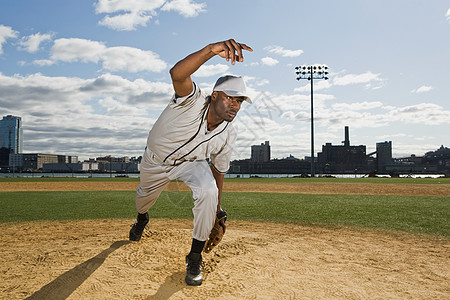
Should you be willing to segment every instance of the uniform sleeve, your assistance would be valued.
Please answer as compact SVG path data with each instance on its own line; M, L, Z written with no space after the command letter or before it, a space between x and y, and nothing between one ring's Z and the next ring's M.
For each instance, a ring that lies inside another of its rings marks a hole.
M196 100L201 96L201 91L195 83L193 81L193 89L192 93L188 95L183 97L178 97L175 93L173 96L171 100L171 106L175 107L178 106L184 106L192 104Z
M216 153L211 153L211 163L218 172L223 173L227 173L230 167L230 161L236 140L236 133L233 127L231 127L231 129L227 138L226 142L220 151Z

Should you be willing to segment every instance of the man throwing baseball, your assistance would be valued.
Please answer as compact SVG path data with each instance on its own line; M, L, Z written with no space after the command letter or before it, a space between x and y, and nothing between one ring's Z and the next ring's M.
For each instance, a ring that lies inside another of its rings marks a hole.
M251 103L242 77L230 75L223 76L218 79L210 96L205 95L192 80L191 75L201 66L217 54L228 61L233 65L237 62L243 62L243 50L253 51L249 46L230 40L210 44L178 62L170 71L175 94L150 131L140 168L140 183L136 195L137 219L129 233L130 240L139 241L149 220L148 211L155 203L161 192L170 180L182 180L192 191L194 201L193 216L193 238L190 252L186 257L186 266L187 270L185 280L188 285L200 285L203 280L201 269L203 249L218 216L222 219L221 225L226 228L221 207L221 196L225 172L228 172L230 159L236 139L236 133L231 123L244 101ZM210 158L210 164L206 161Z

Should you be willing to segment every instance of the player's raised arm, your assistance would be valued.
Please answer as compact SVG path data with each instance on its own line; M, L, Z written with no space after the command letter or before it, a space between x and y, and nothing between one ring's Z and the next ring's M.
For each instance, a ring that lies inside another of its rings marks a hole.
M200 50L189 55L177 63L170 71L171 77L175 92L179 97L188 96L192 91L192 82L191 75L202 65L214 56L218 55L228 61L233 65L237 62L243 62L243 55L242 50L253 51L253 49L245 44L239 43L232 39L224 41L210 44Z

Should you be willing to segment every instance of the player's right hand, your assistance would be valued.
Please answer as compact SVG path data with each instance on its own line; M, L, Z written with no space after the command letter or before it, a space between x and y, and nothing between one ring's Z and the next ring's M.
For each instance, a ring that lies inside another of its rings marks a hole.
M231 64L234 65L236 61L239 62L243 62L243 51L241 50L253 51L253 49L245 44L236 42L233 38L228 40L211 44L211 51L215 54L221 57L226 59L227 61L231 61Z

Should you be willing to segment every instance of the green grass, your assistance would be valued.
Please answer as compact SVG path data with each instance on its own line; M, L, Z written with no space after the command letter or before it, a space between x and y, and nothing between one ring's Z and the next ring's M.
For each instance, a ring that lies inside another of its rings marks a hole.
M332 226L351 226L404 231L408 232L450 237L450 199L446 197L357 195L305 195L293 194L228 192L223 194L223 207L228 211L230 220L249 220L294 223L307 225ZM135 215L134 196L136 192L128 191L98 191L96 192L0 192L0 222L14 222L44 220L72 220L83 219L128 218L133 219ZM193 203L190 192L174 192L163 192L160 198L150 212L152 218L192 218L191 210Z

